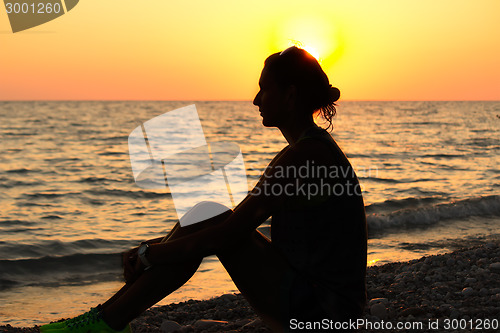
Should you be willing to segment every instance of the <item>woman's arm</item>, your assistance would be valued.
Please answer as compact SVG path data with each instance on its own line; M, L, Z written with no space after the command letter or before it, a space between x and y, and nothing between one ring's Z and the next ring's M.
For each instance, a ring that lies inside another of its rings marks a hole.
M216 254L218 250L223 250L230 247L232 243L237 242L243 237L248 235L269 218L275 210L283 205L286 193L276 194L268 190L273 186L280 186L284 187L290 185L294 179L279 176L275 173L289 166L296 167L304 165L311 152L310 147L304 147L297 149L287 147L278 154L270 164L256 186L234 210L188 227L180 227L173 236L165 242L149 245L148 260L153 264L172 263L186 261L204 256Z
M160 238L150 239L152 240L147 240L146 243L151 244L153 244L161 242L164 238L165 237L158 237Z
M267 219L270 215L269 203L263 202L263 197L258 197L250 194L233 211L229 211L212 218L187 227L180 227L174 235L170 239L163 243L158 243L150 245L148 256L148 260L153 264L171 263L180 262L210 255L216 254L217 250L230 247L233 242L238 242L240 238L249 234Z

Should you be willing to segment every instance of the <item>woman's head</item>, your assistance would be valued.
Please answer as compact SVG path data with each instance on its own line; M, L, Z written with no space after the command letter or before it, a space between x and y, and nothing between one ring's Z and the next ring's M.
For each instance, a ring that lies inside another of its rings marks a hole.
M319 111L326 121L331 125L332 119L336 112L335 103L340 98L340 91L336 88L331 86L327 76L316 59L304 50L294 46L287 49L280 53L276 53L270 56L266 59L263 74L266 73L267 80L272 80L274 84L283 91L291 88L294 92L295 110L311 115Z

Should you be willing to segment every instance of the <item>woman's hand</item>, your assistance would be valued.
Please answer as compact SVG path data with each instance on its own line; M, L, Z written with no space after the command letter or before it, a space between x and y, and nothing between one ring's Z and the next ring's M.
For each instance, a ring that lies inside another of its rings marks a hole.
M138 253L138 247L136 247L122 254L122 261L123 265L125 282L128 283L133 283L141 275L145 268L144 264L142 262L138 256L137 251Z

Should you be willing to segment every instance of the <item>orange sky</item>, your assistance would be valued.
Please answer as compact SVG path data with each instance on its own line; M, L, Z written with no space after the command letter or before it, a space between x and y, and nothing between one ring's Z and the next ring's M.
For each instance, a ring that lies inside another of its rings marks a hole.
M6 12L0 9L0 100L250 100L256 92L259 74L266 56L287 47L293 39L316 51L332 83L341 89L343 100L500 100L500 0L376 0L281 1L193 0L189 1L139 0L84 0L65 15L45 24L22 32L12 33Z

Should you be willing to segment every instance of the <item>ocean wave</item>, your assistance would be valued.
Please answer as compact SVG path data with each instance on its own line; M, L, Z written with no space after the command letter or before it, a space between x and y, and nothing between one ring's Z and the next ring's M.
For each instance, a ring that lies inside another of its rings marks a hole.
M5 220L0 220L0 227L20 226L31 226L39 224L37 223L39 222L22 220L14 219L7 219ZM0 244L4 243L0 241Z
M56 163L60 162L64 163L69 162L82 161L82 159L74 157L58 157L54 158L47 158L43 159L44 161L49 162Z
M80 254L84 255L97 253L104 254L117 253L130 248L135 245L139 244L140 240L126 240L86 239L76 241L64 242L56 240L33 240L22 242L0 241L0 252L3 254L1 259L12 260L36 260L56 254L62 257L66 257Z
M120 143L125 142L128 140L128 136L119 135L117 136L101 137L97 137L93 138L94 140L101 141L116 141Z
M27 182L18 180L2 179L0 179L0 187L9 189L12 188L24 186L30 187L28 186L35 186L44 185L44 183L40 181Z
M53 207L53 205L51 204L43 204L32 202L16 202L16 206L21 207Z
M469 217L474 216L500 216L500 196L496 195L483 197L466 199L453 202L434 204L416 207L400 209L389 213L373 213L367 217L368 226L370 231L382 231L387 229L398 228L416 227L420 226L433 225L440 221L444 220ZM404 206L413 200L408 198L408 202L387 202L384 204L397 206L400 203ZM438 199L429 198L429 203Z
M500 234L493 234L489 235L478 235L470 236L463 238L454 238L442 239L438 241L414 242L416 243L402 242L399 245L399 247L405 250L414 251L427 251L435 249L447 249L456 250L469 247L483 244L487 242L496 242L500 241Z
M120 281L123 279L121 261L121 252L101 254L96 253L82 254L82 253L64 256L47 256L36 259L0 260L0 291L11 288L29 286L59 287L69 285L73 286L94 284L98 282ZM210 255L205 261L211 262L218 259ZM210 271L211 269L203 269L203 271Z
M368 214L379 213L385 212L386 213L393 212L397 210L414 208L432 204L441 203L449 198L445 196L429 196L427 197L412 197L401 199L389 199L379 203L374 203L366 206L365 209Z
M64 218L58 215L45 215L47 216L42 216L41 219L62 219Z
M32 275L56 274L59 272L78 272L82 273L89 272L96 270L108 270L110 265L119 268L121 263L121 257L119 253L111 254L77 254L66 256L48 256L36 259L2 260L0 260L0 276L23 276L27 274Z
M46 230L43 228L11 228L9 229L5 229L1 230L3 236L6 237L11 235L13 236L17 236L22 233L25 233L32 234L36 232L42 232Z
M24 168L21 168L17 169L13 169L4 171L7 173L14 173L23 174L35 171L33 170Z
M144 198L153 198L166 197L170 196L170 193L162 192L145 191L139 190L134 191L132 190L110 189L104 189L100 190L89 190L83 191L83 193L98 196L124 197L135 199ZM22 194L20 198L25 199L31 200L36 199L54 199L70 197L70 196L77 197L82 197L82 192L59 192L55 193L51 192L40 192L38 193L26 193Z
M52 199L77 195L79 195L79 193L75 192L53 193L47 192L42 192L40 193L29 193L23 194L22 193L21 198L28 199L41 199L43 198L48 199Z
M402 181L395 179L388 178L372 177L357 177L361 180L366 181L371 181L381 183L391 183L389 184L401 183Z
M144 191L138 190L140 191L132 191L113 189L107 189L105 190L91 190L83 191L86 193L99 196L115 196L131 198L135 199L140 198L151 198L166 197L170 196L170 193L160 192Z
M85 183L100 183L110 181L111 179L103 177L98 177L93 176L89 177L86 177L82 178L76 182Z
M500 139L498 139L494 137L491 138L487 137L481 137L477 138L473 138L469 139L466 143L466 145L475 146L481 147L496 148L500 147Z
M2 134L6 137L10 137L8 136L15 137L20 136L24 137L29 136L34 136L38 134L34 132L5 132Z
M425 154L420 156L420 157L425 158L432 158L445 159L460 158L464 158L470 156L466 154L447 154L443 153L441 154Z
M430 165L430 166L438 168L442 170L459 171L470 171L470 169L466 167L461 167L450 165L440 163L430 162L422 160L419 158L417 158L418 163L422 164L423 165Z
M55 286L93 283L99 281L110 281L120 279L121 273L121 257L119 253L111 254L78 254L60 257L48 256L37 259L0 260L0 290L21 286Z
M408 179L410 178L404 179L396 179L388 178L374 177L371 176L367 177L358 177L360 180L369 181L380 183L399 184L408 183L429 182L439 181L440 179L421 178L417 179Z
M104 152L98 153L98 155L103 156L126 156L129 154L125 152L119 152L107 151L109 152Z

